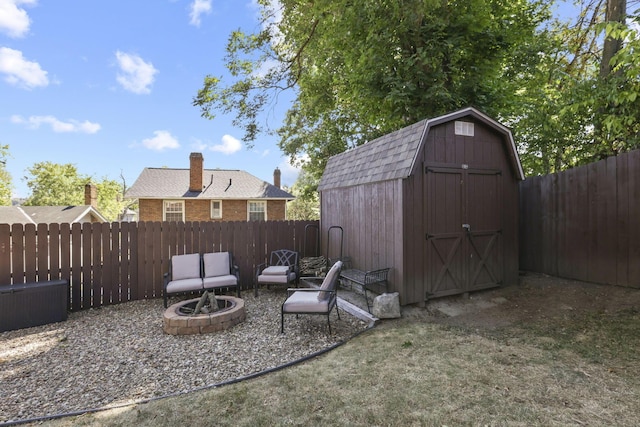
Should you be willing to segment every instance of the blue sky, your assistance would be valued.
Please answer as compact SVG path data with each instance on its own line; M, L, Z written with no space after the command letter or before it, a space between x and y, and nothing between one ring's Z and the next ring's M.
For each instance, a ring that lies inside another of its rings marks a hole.
M75 164L80 174L120 181L121 172L130 187L144 167L188 168L190 152L203 152L205 168L241 169L272 183L274 168L281 168L283 185L293 185L298 173L279 150L274 137L262 136L250 150L241 142L242 130L231 125L231 117L218 117L212 121L200 117L200 110L190 105L206 75L225 76L224 59L226 42L231 31L239 28L250 32L259 29L258 10L251 0L135 0L86 1L70 0L0 0L0 144L8 144L10 155L6 166L13 179L15 197L27 197L29 191L23 178L28 168L41 161ZM276 128L289 105L282 99L263 119Z
M8 144L10 153L6 166L13 179L15 197L26 197L30 193L23 178L28 168L39 162L73 163L81 174L120 181L121 173L130 187L144 167L187 168L189 152L203 152L206 168L241 169L272 183L274 168L279 167L282 172L282 184L290 186L295 182L298 173L281 153L273 136L262 136L250 150L240 141L242 130L231 125L231 117L219 116L212 121L201 118L199 109L190 105L206 75L225 76L224 51L229 33L239 28L249 32L259 30L258 11L253 0L0 0L0 144ZM280 96L278 103L262 117L273 128L277 128L288 105L286 96ZM571 2L561 2L560 13L571 9Z

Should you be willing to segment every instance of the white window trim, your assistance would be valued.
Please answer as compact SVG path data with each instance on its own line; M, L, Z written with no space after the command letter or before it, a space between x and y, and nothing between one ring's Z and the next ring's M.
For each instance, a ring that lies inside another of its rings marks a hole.
M252 203L259 204L264 206L264 218L265 222L268 218L267 211L267 201L263 200L248 200L247 203L247 221L251 221L251 212L250 207Z
M163 200L163 221L167 221L166 217L167 211L166 212L167 204L168 203L176 203L181 204L181 209L182 219L181 221L185 222L185 204L184 200Z
M210 215L211 219L222 219L223 215L223 206L222 200L211 200L210 205ZM213 206L215 202L218 202L220 207L219 208L220 213L219 216L214 216L214 206Z

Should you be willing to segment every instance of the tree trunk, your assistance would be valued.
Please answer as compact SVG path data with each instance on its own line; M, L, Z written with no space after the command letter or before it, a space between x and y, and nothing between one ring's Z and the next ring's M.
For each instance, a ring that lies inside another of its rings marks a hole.
M600 77L605 78L609 76L612 70L611 63L612 57L622 48L622 40L609 37L605 37L603 47L602 58L600 68ZM625 23L626 11L627 4L626 0L607 0L607 5L605 19L606 22L616 22Z

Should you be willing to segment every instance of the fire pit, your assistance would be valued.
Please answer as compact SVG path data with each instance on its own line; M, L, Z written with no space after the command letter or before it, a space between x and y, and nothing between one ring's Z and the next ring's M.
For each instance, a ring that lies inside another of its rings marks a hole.
M175 335L202 334L220 331L228 329L244 321L246 316L244 300L235 297L219 295L215 297L218 305L217 310L207 310L211 312L201 312L197 314L192 314L202 299L198 298L184 301L172 305L165 310L163 317L163 329L165 333Z

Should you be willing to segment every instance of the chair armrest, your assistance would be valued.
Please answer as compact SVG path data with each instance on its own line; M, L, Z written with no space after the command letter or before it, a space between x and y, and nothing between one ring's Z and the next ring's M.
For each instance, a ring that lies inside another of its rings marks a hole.
M260 263L256 268L256 278L262 271L263 270L269 266L269 264L267 263Z
M167 284L168 286L169 278L169 273L164 273L163 278L163 287L166 291Z
M295 292L321 292L320 288L288 288L287 291L287 296L289 296ZM324 292L331 293L329 294L337 293L337 290L322 290L323 293Z

